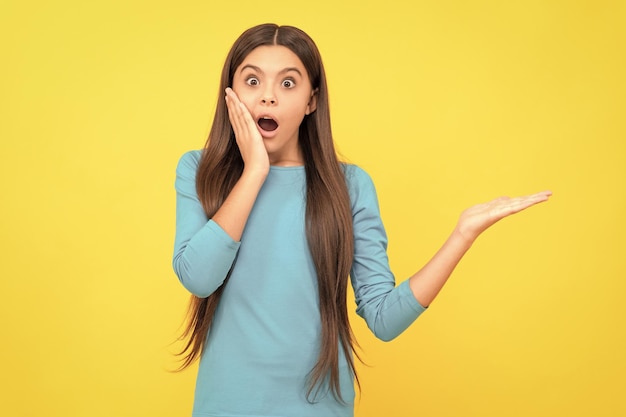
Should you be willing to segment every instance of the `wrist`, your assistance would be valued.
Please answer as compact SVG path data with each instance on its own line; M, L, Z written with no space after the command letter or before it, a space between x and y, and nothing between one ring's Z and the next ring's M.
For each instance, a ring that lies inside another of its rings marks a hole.
M241 179L245 181L259 182L263 183L269 172L269 165L266 167L259 166L257 167L253 167L246 164L242 173Z
M467 249L471 247L477 237L467 231L462 229L458 224L453 231L449 239L456 244Z

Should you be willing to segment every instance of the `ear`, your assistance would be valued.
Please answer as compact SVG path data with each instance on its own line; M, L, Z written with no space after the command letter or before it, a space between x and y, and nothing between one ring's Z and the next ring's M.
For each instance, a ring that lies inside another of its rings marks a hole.
M305 114L308 115L312 113L316 110L317 106L317 103L318 89L316 89L311 93L311 97L306 109Z

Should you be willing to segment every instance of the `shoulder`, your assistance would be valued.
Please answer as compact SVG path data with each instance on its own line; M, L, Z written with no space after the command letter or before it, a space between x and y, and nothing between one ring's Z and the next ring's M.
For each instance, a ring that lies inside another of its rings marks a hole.
M372 179L370 175L362 168L354 164L342 163L342 165L346 179L347 184L350 191L357 190L363 188L373 188L374 184Z
M199 165L202 154L202 150L192 150L184 153L180 158L178 162L177 169L178 174L188 173L193 173L194 175Z
M365 204L370 204L377 201L376 189L373 181L370 175L362 168L356 165L344 163L342 165L353 207L356 205Z
M181 156L176 167L176 172L175 189L181 193L189 195L195 195L196 172L197 172L202 153L199 149L194 151L188 151Z

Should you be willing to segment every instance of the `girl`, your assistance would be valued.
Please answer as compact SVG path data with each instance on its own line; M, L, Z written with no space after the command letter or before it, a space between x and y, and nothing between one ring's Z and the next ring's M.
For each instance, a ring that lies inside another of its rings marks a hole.
M200 358L193 416L287 416L292 417L353 416L355 340L349 325L346 301L347 281L350 275L359 314L378 338L390 341L410 325L434 299L464 254L479 234L500 219L548 199L550 191L513 199L503 198L465 210L449 238L426 266L396 287L386 256L387 241L372 180L361 168L337 161L331 132L327 85L321 58L315 44L305 33L294 27L265 24L247 30L235 42L226 59L220 82L226 98L219 101L205 149L184 154L177 168L176 186L177 196L176 233L173 267L182 284L192 293L183 368Z

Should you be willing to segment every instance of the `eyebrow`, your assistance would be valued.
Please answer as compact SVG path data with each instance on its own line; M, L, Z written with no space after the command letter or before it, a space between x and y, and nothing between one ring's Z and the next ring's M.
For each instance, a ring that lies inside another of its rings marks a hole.
M247 65L243 66L240 72L242 72L246 69L251 69L262 74L264 74L263 70L259 67L251 64L245 64ZM298 68L294 67L287 67L283 69L277 74L282 74L287 73L292 71L295 72L302 77L302 73L301 72Z

